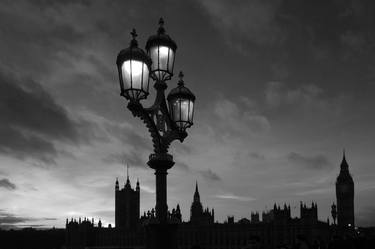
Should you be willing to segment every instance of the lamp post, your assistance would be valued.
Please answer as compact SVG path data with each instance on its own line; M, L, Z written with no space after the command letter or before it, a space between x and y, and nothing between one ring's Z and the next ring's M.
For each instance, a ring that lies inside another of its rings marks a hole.
M183 73L180 72L179 77L178 86L170 91L166 100L164 91L167 89L167 81L171 79L173 75L175 56L177 45L165 32L163 19L159 19L159 27L156 35L150 36L146 44L146 52L139 48L136 38L137 35L135 30L131 31L132 39L129 47L120 51L117 57L116 63L118 68L121 96L125 97L128 101L128 109L132 112L133 116L138 117L144 122L151 136L153 144L153 152L149 157L148 165L155 170L156 180L156 217L159 224L167 224L167 170L171 168L174 164L172 155L168 154L168 149L172 141L177 140L181 142L187 137L186 129L193 125L194 104L195 96L189 89L184 86ZM154 86L156 93L156 98L153 105L148 108L143 107L141 100L147 98L148 94L150 77L155 81Z

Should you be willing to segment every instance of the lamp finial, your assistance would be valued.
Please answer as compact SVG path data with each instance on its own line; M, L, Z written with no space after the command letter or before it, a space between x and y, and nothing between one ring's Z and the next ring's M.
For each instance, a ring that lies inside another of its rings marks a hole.
M137 47L138 45L138 41L137 43L136 37L138 36L136 32L136 30L134 27L130 33L132 37L131 44L130 43L131 47Z
M162 27L164 25L164 21L162 17L159 19L159 25Z
M185 85L184 84L183 78L184 76L183 71L180 71L179 76L178 74L179 80L178 85L181 86Z
M158 32L159 36L160 34L164 34L165 33L164 24L164 19L161 17L159 20L159 25Z

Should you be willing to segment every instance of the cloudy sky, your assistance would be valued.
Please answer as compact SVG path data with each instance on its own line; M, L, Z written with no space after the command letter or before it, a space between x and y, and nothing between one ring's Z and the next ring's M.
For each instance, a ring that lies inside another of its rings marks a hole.
M168 204L170 209L180 202L184 220L188 219L196 179L198 181L203 205L215 208L216 220L223 221L230 214L237 219L250 216L250 212L267 210L275 203L290 203L293 217L299 215L299 201L317 201L319 218L326 221L335 198L334 186L344 147L355 183L355 212L357 225L375 225L375 205L372 198L375 194L375 128L374 106L375 82L375 3L370 0L330 0L228 1L222 0L147 1L4 1L0 5L0 226L64 227L66 217L83 216L101 218L105 224L114 223L114 184L117 176L123 185L125 178L124 161L130 165L130 177L133 187L138 177L141 184L141 212L153 208L155 201L154 172L145 165L152 148L145 126L126 109L126 100L120 97L115 60L118 52L129 45L131 28L137 28L139 44L143 47L148 37L156 32L159 17L164 17L166 30L178 45L175 71L184 70L186 84L197 96L195 123L184 143L174 142L171 148L176 164L168 174ZM178 83L176 77L167 83L172 88ZM151 104L152 95L145 105Z

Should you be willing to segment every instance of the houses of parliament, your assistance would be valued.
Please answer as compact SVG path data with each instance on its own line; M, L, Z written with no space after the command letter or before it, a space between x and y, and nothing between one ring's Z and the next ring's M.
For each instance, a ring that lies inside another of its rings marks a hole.
M177 240L178 248L185 249L195 248L220 249L229 248L233 249L260 248L290 248L299 243L307 243L313 248L328 248L328 244L333 235L339 233L349 233L354 230L355 225L354 216L354 183L349 171L349 167L344 153L336 183L336 204L332 203L331 210L333 224L318 219L318 208L316 203L307 204L300 202L300 217L291 217L290 205L279 206L275 204L271 210L262 211L261 215L257 212L251 214L250 219L245 218L235 221L233 217L228 217L227 221L221 223L215 222L215 213L213 209L204 208L201 201L198 184L196 183L190 210L190 220L186 222L182 220L181 210L179 205L168 212L169 223L177 224ZM91 248L145 248L147 237L147 226L156 220L154 209L140 215L140 185L138 179L134 190L128 177L125 184L121 189L117 178L115 184L115 227L104 227L100 221L94 225L94 220L84 219L72 219L66 221L66 248L76 249Z

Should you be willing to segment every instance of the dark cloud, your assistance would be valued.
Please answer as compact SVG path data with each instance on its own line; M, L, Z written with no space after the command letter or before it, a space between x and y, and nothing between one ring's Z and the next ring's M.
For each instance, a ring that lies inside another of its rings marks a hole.
M311 169L322 169L327 168L332 166L332 165L326 157L327 156L322 155L310 156L305 156L295 152L292 152L287 155L287 158L291 163Z
M242 105L234 101L226 99L221 99L215 102L213 112L214 116L212 118L217 120L216 124L215 122L216 129L222 129L222 134L227 135L227 133L238 136L242 136L246 133L251 136L263 134L267 133L270 129L271 125L267 117L261 114L259 114L257 110L250 110ZM242 97L241 100L243 103L245 99L249 102L252 100Z
M129 145L129 146L133 147L133 149L138 151L141 150L147 150L152 151L152 142L151 138L146 138L148 135L146 131L142 136L137 133L133 127L129 126L123 126L115 124L107 124L105 128L106 131L125 145Z
M10 179L4 178L0 180L0 187L10 190L14 190L16 189L16 185L9 180Z
M78 144L83 140L85 132L79 134L79 129L84 127L87 132L90 130L87 123L79 123L72 120L64 108L58 104L46 90L38 83L30 79L18 79L8 72L0 69L0 138L0 153L9 156L21 159L32 158L47 163L53 163L58 152L54 144L55 141L71 144Z
M141 156L143 155L138 151L131 151L133 152L114 153L110 154L102 159L103 162L113 164L123 164L121 165L129 164L130 167L138 167L143 168L147 167L147 163L148 159Z
M206 169L208 170L199 170L198 172L205 180L212 181L220 181L222 180L221 177L210 169Z
M26 222L31 220L30 218L24 217L18 217L11 214L5 213L0 213L0 226L4 224L13 224Z
M176 162L174 166L174 168L179 169L183 171L189 172L190 171L191 171L190 167L188 166L189 165L183 162Z
M54 220L58 220L55 218L47 218L41 217L43 218L29 217L17 216L13 214L0 209L0 228L8 229L9 228L15 228L19 226L26 226L19 223L23 223L31 221L41 221ZM33 226L31 225L26 225L29 226Z
M232 47L237 49L242 52L246 52L244 47L248 46L248 44L267 45L277 43L283 40L284 34L276 19L276 13L280 5L280 1L262 1L258 0L252 1L233 1L229 2L224 0L205 0L200 1L202 5L212 19L212 23L220 30L221 30L226 38L233 37L227 41Z
M192 147L182 143L174 143L174 144L170 149L170 150L179 154L188 155L186 154L190 155L194 152L194 148L192 148Z
M258 160L265 160L265 156L264 155L257 152L250 152L249 155L250 157Z
M147 153L148 154L152 153L152 142L151 138L147 139L148 134L146 133L142 136L137 133L133 127L129 126L123 126L112 124L107 124L104 129L114 138L118 140L125 146L129 148L127 151L121 152L112 153L102 159L104 162L109 163L123 164L127 163L132 166L139 167L146 167L148 159Z

